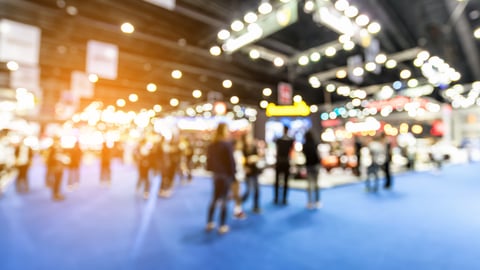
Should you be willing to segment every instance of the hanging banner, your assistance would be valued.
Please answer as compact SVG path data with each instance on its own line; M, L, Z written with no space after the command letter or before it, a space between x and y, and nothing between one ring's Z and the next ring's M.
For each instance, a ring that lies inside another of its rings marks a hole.
M291 84L283 82L280 82L278 85L277 89L278 91L278 104L283 105L291 105L292 103L292 96L293 92Z
M29 25L5 19L1 19L0 22L0 62L15 61L21 64L36 66L39 62L40 43L41 31L39 27Z
M94 94L94 86L92 82L91 83L88 77L88 74L85 73L80 71L73 71L71 75L71 90L76 98L92 98Z
M95 74L102 78L114 80L117 78L118 54L118 47L113 44L90 40L87 44L87 61L86 72L89 74Z

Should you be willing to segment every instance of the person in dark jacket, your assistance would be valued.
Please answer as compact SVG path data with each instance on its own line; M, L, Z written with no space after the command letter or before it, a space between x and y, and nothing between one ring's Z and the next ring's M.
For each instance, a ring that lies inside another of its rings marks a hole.
M68 168L69 166L69 177L68 184L69 188L72 188L78 186L79 182L80 175L79 173L79 169L82 157L82 151L80 147L78 140L70 151L70 162Z
M307 208L310 209L321 208L320 197L320 191L318 183L318 176L320 165L320 159L318 151L318 144L315 139L311 130L310 130L305 133L303 148L303 153L305 157L306 161L305 163L307 171L307 201L308 199Z
M246 191L242 198L244 202L249 196L251 190L253 189L253 213L260 213L261 211L259 204L260 191L258 177L261 171L258 166L259 161L259 155L257 149L256 143L254 139L251 134L246 134L243 138L243 145L244 167L245 175Z
M207 169L213 173L214 190L212 199L209 205L206 230L211 232L215 227L213 220L216 205L219 201L221 204L220 222L219 233L223 234L228 232L230 228L226 225L227 213L227 205L228 195L231 185L234 180L236 170L232 143L228 140L229 134L227 123L219 123L212 142L208 147L207 152Z
M15 149L16 164L18 172L17 178L16 185L17 192L29 192L29 187L28 172L32 161L33 153L32 149L22 141Z
M280 176L283 173L283 193L282 204L286 205L288 200L287 199L288 191L289 187L288 182L290 174L290 153L292 149L294 144L294 140L287 135L289 130L288 126L284 126L283 136L279 138L275 141L277 154L276 156L275 175L274 198L274 205L279 203Z
M151 150L146 139L143 139L139 144L135 152L135 157L138 167L138 179L136 187L138 192L143 184L144 187L143 194L144 199L149 199L150 184L149 173L151 156L150 152Z

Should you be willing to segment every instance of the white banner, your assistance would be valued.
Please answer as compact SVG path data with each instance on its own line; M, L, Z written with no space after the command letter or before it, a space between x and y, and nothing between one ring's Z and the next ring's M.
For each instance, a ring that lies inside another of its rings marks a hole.
M71 75L71 91L73 92L74 96L78 98L82 97L87 98L92 98L94 94L94 85L89 79L87 74L83 72L79 71L73 71Z
M86 69L87 73L91 74L95 74L102 78L114 80L117 78L118 54L118 47L113 44L90 40L87 44L87 64Z
M40 28L33 26L4 19L0 20L0 61L4 62L11 61L15 61L21 64L24 64L36 66L39 62L40 42L41 32Z

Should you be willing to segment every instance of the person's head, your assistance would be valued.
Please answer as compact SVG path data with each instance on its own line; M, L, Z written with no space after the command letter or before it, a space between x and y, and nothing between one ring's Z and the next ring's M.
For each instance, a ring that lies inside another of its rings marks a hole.
M286 135L288 134L289 128L287 125L284 125L283 128L283 134Z
M226 140L228 137L229 133L227 124L222 122L218 124L213 140L216 141Z
M309 130L305 133L304 138L305 136L305 141L314 141L314 138L312 130Z

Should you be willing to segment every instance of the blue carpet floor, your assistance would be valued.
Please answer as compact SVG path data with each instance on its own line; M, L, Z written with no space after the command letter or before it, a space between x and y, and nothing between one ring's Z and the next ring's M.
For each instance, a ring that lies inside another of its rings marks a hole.
M44 167L35 165L31 171L32 191L27 194L16 194L12 186L0 201L0 270L21 269L182 269L423 269L480 269L480 168L479 164L449 166L439 173L406 173L396 177L393 191L381 191L377 194L365 193L363 185L353 185L326 190L322 193L323 209L312 211L305 209L306 195L303 191L295 190L290 193L289 206L281 207L272 205L272 187L261 187L263 214L255 215L247 211L249 218L242 221L230 219L231 232L222 236L214 232L204 232L207 206L211 190L210 179L197 178L188 186L177 185L172 198L163 200L153 196L147 201L134 192L136 173L134 168L115 164L113 172L114 182L110 188L98 185L98 166L90 165L82 168L82 183L78 190L68 193L66 201L59 203L50 201L50 194L43 185ZM155 178L152 188L157 188L159 180ZM251 202L246 202L246 210L251 209Z

